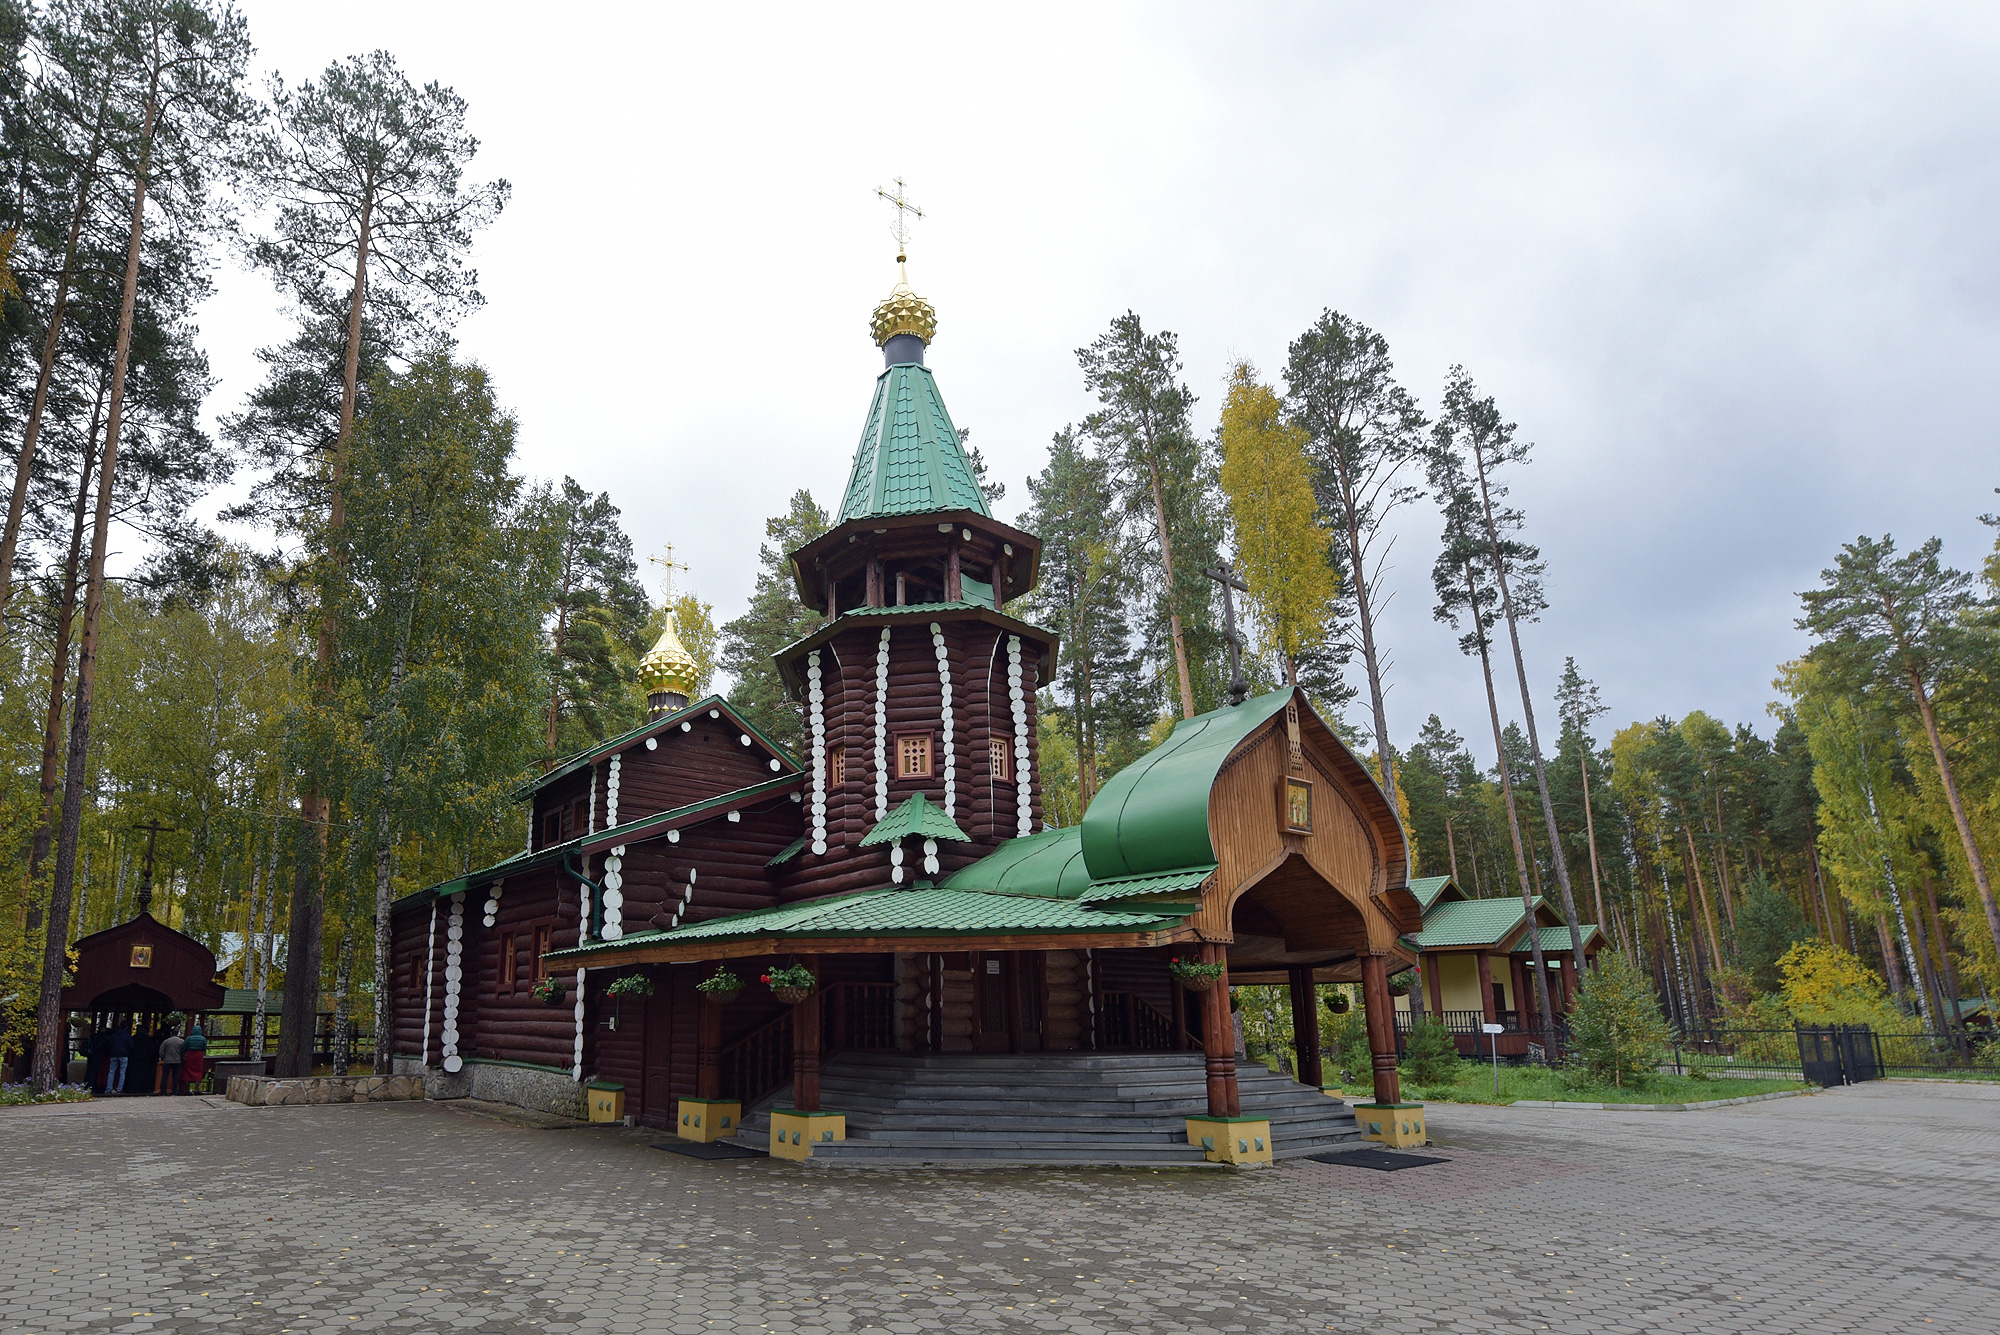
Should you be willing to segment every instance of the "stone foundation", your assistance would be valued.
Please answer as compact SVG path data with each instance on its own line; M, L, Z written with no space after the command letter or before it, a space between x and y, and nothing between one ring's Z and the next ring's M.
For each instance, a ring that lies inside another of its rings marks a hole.
M254 1106L275 1106L415 1100L423 1097L423 1082L408 1075L284 1078L236 1075L228 1080L226 1094L230 1100Z
M393 1068L399 1076L421 1077L423 1097L435 1101L466 1098L509 1104L549 1114L583 1120L588 1116L585 1087L564 1074L531 1067L493 1064L470 1059L459 1073L448 1074L434 1066L426 1067L413 1058L401 1057L394 1059Z

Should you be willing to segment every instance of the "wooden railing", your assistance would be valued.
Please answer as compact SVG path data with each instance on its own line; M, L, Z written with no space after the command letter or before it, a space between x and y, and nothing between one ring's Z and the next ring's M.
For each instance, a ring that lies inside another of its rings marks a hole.
M718 1055L721 1087L727 1097L738 1099L746 1108L791 1079L794 1054L792 1016L789 1009L764 1025L723 1048Z
M1097 1020L1099 1047L1137 1049L1147 1051L1172 1051L1177 1049L1175 1025L1171 1017L1143 998L1131 992L1108 991L1100 993ZM1192 1048L1200 1046L1190 1033L1183 1038L1186 1046Z
M828 1053L843 1050L879 1050L895 1048L895 984L849 983L828 985L822 997L822 1050Z

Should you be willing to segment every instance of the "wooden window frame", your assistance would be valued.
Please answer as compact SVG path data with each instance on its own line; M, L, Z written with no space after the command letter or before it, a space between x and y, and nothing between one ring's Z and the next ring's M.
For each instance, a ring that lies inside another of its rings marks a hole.
M496 990L498 995L509 996L515 994L519 981L518 953L519 945L517 933L510 931L500 933L498 964L496 972Z
M895 769L894 779L898 782L930 780L936 776L936 737L929 730L900 732L893 734L893 750ZM914 742L921 742L923 747L924 767L920 773L906 769L904 746Z
M544 957L553 947L554 921L550 920L533 925L532 930L533 954L532 981L537 982L548 976L547 968Z
M828 775L828 787L835 789L844 787L847 781L847 748L843 746L829 748L827 755Z
M551 847L562 842L562 814L560 810L553 810L544 813L541 820L541 834L540 847L544 848Z
M1014 777L1014 752L1012 738L994 734L988 738L988 757L993 779L1000 782L1012 782Z

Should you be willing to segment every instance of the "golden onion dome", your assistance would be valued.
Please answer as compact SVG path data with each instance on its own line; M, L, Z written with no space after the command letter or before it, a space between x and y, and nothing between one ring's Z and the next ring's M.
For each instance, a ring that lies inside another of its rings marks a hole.
M691 697L696 683L697 663L678 637L674 612L669 608L663 632L655 644L640 661L638 675L639 684L649 696L670 693Z
M937 324L936 313L930 303L913 292L904 273L889 295L875 308L871 322L871 333L877 346L885 345L891 338L904 334L914 335L927 344L934 338Z

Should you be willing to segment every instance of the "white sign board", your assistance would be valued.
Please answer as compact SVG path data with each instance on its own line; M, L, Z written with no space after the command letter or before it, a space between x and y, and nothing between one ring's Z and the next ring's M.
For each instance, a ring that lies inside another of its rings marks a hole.
M1500 1024L1482 1024L1482 1032L1486 1034L1495 1035L1500 1034L1504 1032L1504 1026Z

